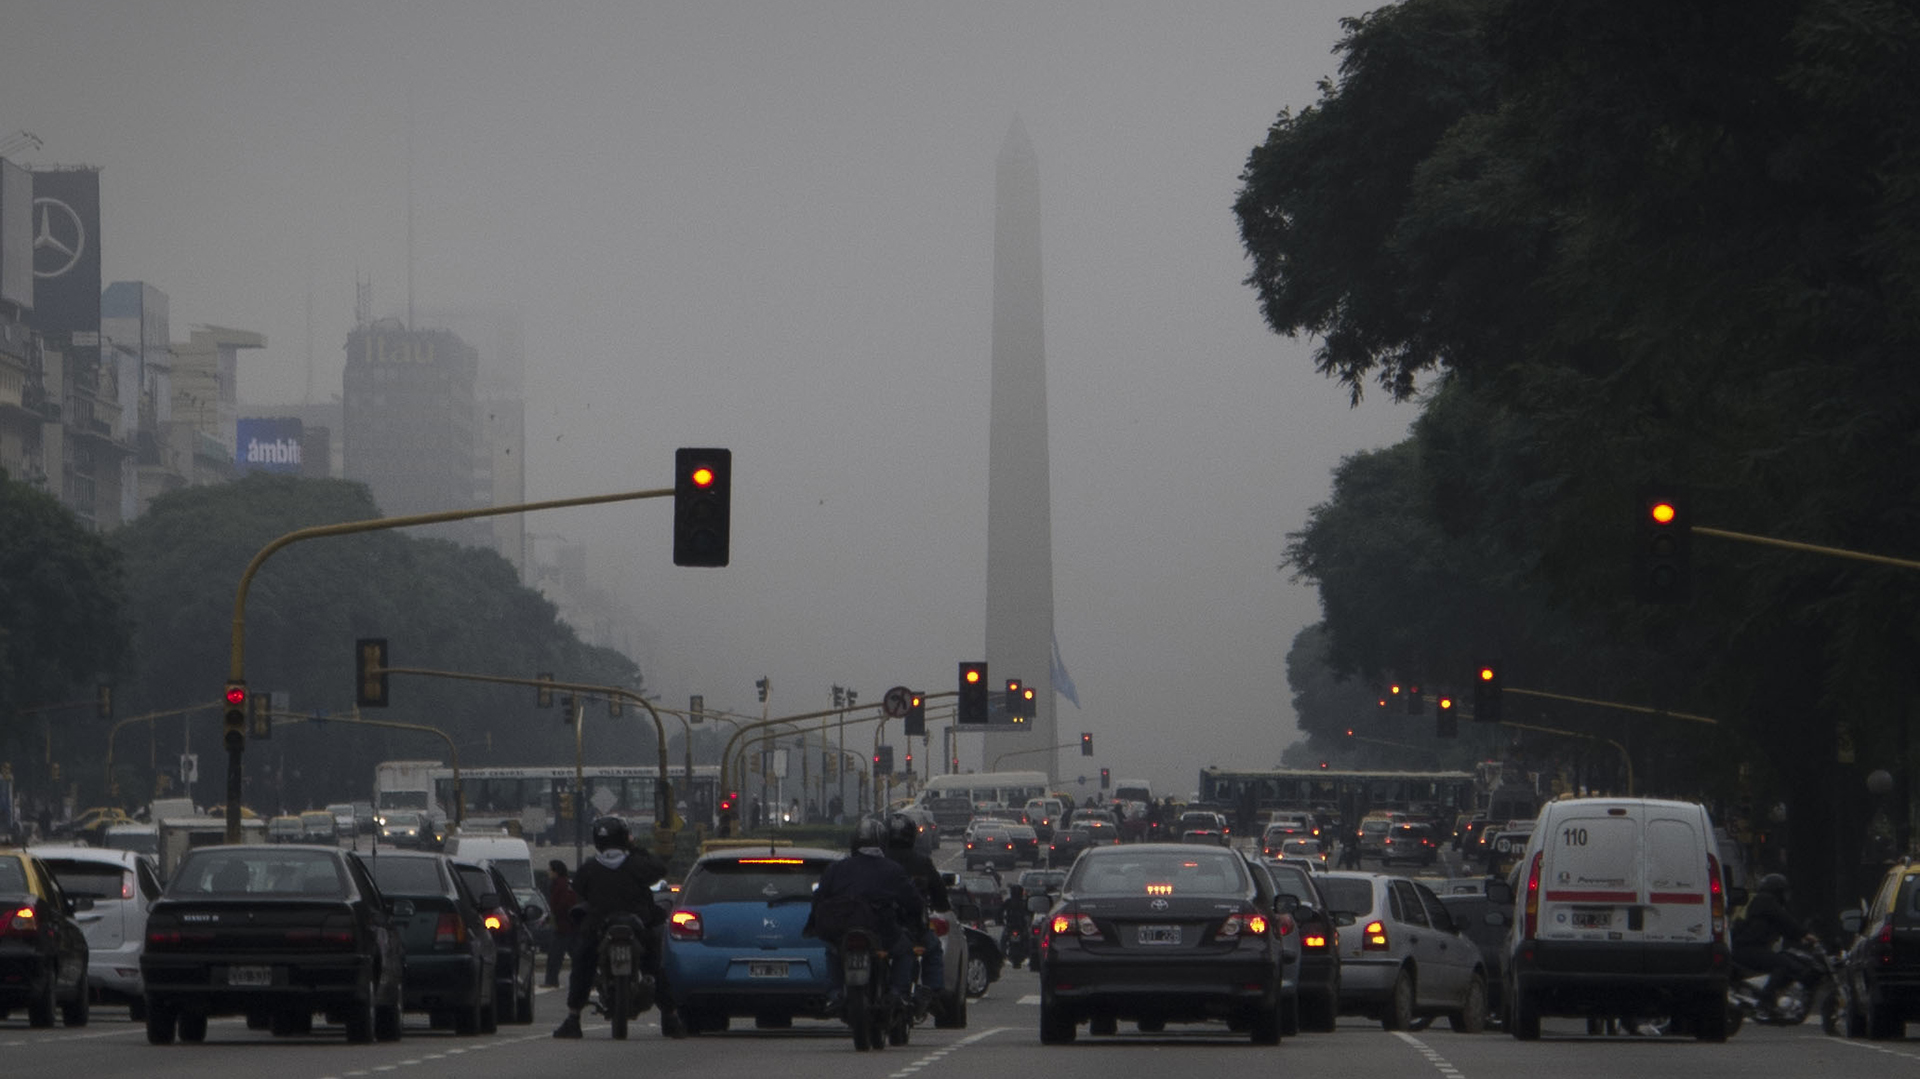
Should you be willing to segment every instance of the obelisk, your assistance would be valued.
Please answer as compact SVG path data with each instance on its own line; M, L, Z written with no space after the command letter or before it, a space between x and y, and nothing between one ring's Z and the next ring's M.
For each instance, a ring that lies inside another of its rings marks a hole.
M990 398L986 649L991 691L998 693L1011 677L1037 689L1035 717L1020 727L991 726L985 738L982 770L1043 771L1057 779L1056 703L1052 680L1053 607L1049 461L1042 282L1041 223L1037 160L1023 125L1016 116L997 157ZM996 722L1005 715L995 708Z

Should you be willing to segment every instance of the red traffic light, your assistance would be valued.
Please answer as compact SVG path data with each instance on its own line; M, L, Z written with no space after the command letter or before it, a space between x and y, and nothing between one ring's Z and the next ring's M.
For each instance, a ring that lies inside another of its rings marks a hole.
M979 682L981 678L981 674L980 669L969 667L963 671L965 681L970 684L974 684Z
M1490 682L1494 680L1496 676L1495 670L1492 667L1484 666L1479 669L1478 676L1481 681L1486 682Z
M715 475L712 469L702 466L694 469L689 478L695 486L703 488L710 487L714 480Z
M1669 501L1656 501L1649 509L1649 514L1654 522L1661 525L1671 524L1678 516L1677 508Z
M230 707L241 707L245 705L247 698L247 692L244 682L231 682L226 685L224 697L225 703Z

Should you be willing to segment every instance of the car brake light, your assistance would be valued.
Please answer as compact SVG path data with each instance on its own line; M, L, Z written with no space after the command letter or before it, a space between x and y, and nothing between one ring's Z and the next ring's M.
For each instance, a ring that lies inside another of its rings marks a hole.
M1713 935L1717 938L1724 937L1726 928L1726 917L1724 887L1720 868L1717 858L1712 854L1708 854L1708 865L1710 906Z
M1307 934L1303 936L1303 946L1309 948L1321 948L1325 947L1327 943L1327 939L1324 935L1318 934Z
M681 940L698 940L703 938L703 926L699 914L693 910L682 909L673 911L669 919L669 929L672 939Z
M511 928L511 920L509 915L502 911L492 911L485 916L484 923L485 927L492 933L497 935L504 933Z
M131 900L134 896L134 884L132 874L128 874L123 877L120 899L125 900Z
M1531 940L1537 937L1538 925L1540 879L1544 850L1536 853L1530 864L1526 887L1526 893L1524 903L1524 926L1523 939Z
M1383 922L1375 920L1365 926L1362 951L1383 951L1388 949L1389 945L1388 935Z
M31 906L22 906L13 911L7 926L7 931L14 934L29 935L37 932L38 924L35 911Z
M1097 925L1089 914L1082 913L1064 913L1053 916L1050 926L1053 935L1077 935L1086 939L1098 939L1102 936Z
M439 917L436 923L434 942L436 946L444 944L463 944L467 941L466 927L456 912L443 912Z

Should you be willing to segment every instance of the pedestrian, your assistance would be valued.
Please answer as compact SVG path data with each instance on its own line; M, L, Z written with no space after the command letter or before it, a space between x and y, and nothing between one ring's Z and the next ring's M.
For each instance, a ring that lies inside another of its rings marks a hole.
M558 987L563 957L571 952L574 939L572 909L579 901L571 882L568 869L564 862L556 859L550 861L549 910L553 931L546 962L544 985L548 987Z
M760 799L756 797L752 800L750 817L752 829L757 831L761 826L763 815L763 807Z

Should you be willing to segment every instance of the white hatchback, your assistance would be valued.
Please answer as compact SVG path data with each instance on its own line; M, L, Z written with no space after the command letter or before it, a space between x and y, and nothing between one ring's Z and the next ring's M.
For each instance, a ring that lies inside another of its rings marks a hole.
M51 870L67 897L91 902L75 913L89 944L88 986L97 1001L129 1004L134 1019L144 1018L140 956L145 942L148 905L161 891L156 860L145 853L74 845L46 845L29 848Z

